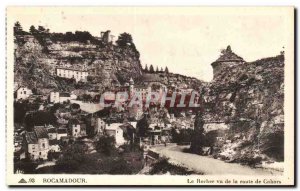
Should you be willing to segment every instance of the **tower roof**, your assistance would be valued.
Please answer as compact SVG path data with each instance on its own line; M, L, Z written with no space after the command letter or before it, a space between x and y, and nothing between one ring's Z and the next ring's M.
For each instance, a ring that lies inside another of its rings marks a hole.
M216 61L211 64L214 65L215 63L226 62L245 62L243 58L237 55L232 51L230 46L226 46L228 47L220 52L222 53L221 55Z

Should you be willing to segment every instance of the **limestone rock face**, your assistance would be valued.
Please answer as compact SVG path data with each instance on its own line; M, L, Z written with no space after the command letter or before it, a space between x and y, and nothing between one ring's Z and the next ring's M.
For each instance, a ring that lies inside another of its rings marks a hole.
M15 38L15 82L19 85L23 85L45 90L46 89L54 89L66 91L76 89L76 84L69 80L58 79L55 74L55 70L58 66L74 68L84 68L88 70L93 69L94 71L89 83L85 84L84 88L103 87L108 87L113 85L111 84L122 84L131 77L135 79L140 77L142 74L142 69L139 58L139 54L137 50L131 47L119 47L116 45L110 44L104 45L79 42L74 41L68 42L52 41L44 38L40 39L32 35L16 35ZM45 41L48 43L43 43Z
M284 108L284 84L284 55L278 56L259 60L250 63L246 63L233 67L223 68L209 85L203 88L203 95L205 102L205 117L206 121L221 121L227 123L230 127L226 136L227 139L239 144L234 146L236 155L232 155L236 160L241 159L247 155L251 156L257 153L261 154L276 160L283 160ZM228 145L224 144L222 149L224 154ZM233 138L238 134L242 135L238 138Z

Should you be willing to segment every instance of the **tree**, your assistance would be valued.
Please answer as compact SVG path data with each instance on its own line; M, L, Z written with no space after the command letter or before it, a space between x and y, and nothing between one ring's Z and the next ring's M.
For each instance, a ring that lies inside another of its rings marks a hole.
M130 47L134 45L133 42L132 36L128 33L123 33L121 34L120 34L116 42L118 46L123 47L130 46Z
M54 115L54 114L49 111L39 111L34 113L26 115L24 120L26 128L26 130L31 131L33 126L37 125L52 124L56 124L57 119Z
M144 117L138 121L136 126L137 128L137 130L138 136L143 137L145 137L147 132L147 130L149 127L150 123L148 119L147 115L144 115Z
M86 156L87 146L83 144L76 143L74 144L68 145L67 147L63 149L62 153L62 157L60 157L56 164L56 168L61 172L73 172L77 170L86 160Z
M154 73L154 69L151 63L149 71L150 73Z
M42 34L46 32L46 29L42 26L38 26L38 33Z
M32 25L29 30L32 35L38 34L36 33L38 32L36 28Z
M160 72L163 72L163 68L161 66Z
M204 130L203 125L204 127L204 122L202 114L202 112L198 112L196 115L194 125L194 134L192 136L191 145L190 149L192 153L201 154L202 154L202 148L205 144L205 139Z
M169 73L168 67L165 67L165 73Z
M144 70L146 72L148 72L148 68L147 63Z
M14 26L14 33L15 35L22 34L24 32L22 27L19 21L17 21Z
M156 73L158 73L159 72L158 65L156 68Z
M110 155L115 149L115 138L113 136L109 136L103 135L105 136L101 136L96 144L96 148L97 152L107 154L105 155Z
M111 168L109 171L109 174L115 175L120 174L126 174L126 175L134 173L133 172L133 167L129 164L128 163L124 158L118 158L112 163Z

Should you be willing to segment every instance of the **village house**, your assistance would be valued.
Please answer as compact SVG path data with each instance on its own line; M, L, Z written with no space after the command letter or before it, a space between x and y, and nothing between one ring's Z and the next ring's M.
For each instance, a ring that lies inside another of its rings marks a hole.
M82 122L76 119L70 119L68 124L70 133L72 137L77 138L83 137L87 135L86 132L86 124L85 124Z
M120 127L124 124L120 123L110 123L112 124L107 124L106 128L105 129L105 133L109 136L113 136L115 139L116 145L121 146L119 145L123 145L126 141L124 138L123 132L124 133L123 129Z
M33 160L42 159L47 160L49 148L49 140L47 131L45 127L43 126L35 126L33 132L25 132L24 137L24 149L28 157Z
M16 91L16 99L18 100L22 99L24 100L28 98L32 95L32 90L27 88L28 87L19 87Z
M50 102L53 103L61 103L66 102L68 101L77 99L77 96L73 94L61 92L51 92L50 95Z
M58 128L57 131L57 140L61 140L63 137L67 137L68 135L67 128Z
M61 152L61 149L59 145L57 144L52 144L54 145L50 145L49 150L49 152Z
M57 140L57 133L56 128L52 127L53 128L47 128L47 132L48 134L49 140Z
M58 67L57 69L56 67L56 75L63 78L71 79L75 79L76 82L82 81L85 82L87 81L88 73L88 71L83 69L79 69L69 68Z
M106 124L104 120L100 118L96 118L95 125L95 129L94 133L98 135L100 135L104 133L104 130L106 126Z

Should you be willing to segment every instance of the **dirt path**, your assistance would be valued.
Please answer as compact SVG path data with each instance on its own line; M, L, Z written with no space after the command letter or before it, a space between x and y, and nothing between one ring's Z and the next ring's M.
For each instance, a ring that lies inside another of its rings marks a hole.
M170 159L170 161L176 163L180 165L188 168L196 172L201 172L207 175L214 175L212 174L219 175L229 174L236 175L280 175L283 173L278 171L259 168L252 168L238 164L234 163L227 163L223 161L205 156L198 155L189 153L185 153L181 150L187 146L184 146L171 145L166 147L162 146L152 147L151 150L157 152L161 155L166 157Z

